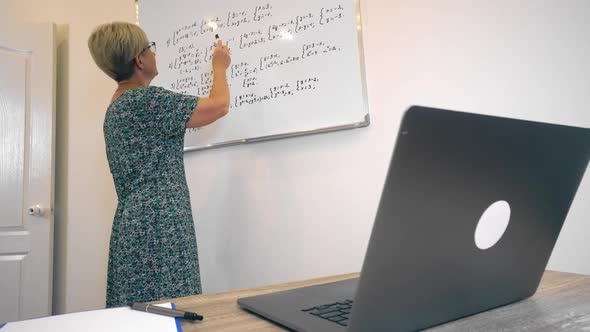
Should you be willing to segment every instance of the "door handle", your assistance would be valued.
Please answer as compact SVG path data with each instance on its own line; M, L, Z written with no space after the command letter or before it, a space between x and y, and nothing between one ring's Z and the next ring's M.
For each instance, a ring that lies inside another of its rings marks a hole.
M44 211L43 207L37 204L38 205L31 206L27 209L27 213L32 216L36 216L38 217L43 216L44 212Z

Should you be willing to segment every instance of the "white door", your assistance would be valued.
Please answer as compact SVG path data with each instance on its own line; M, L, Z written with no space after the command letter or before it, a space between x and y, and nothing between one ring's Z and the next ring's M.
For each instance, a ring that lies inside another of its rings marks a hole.
M13 25L0 24L0 323L50 315L52 304L53 224L54 159L55 93L55 28L53 24L41 24Z

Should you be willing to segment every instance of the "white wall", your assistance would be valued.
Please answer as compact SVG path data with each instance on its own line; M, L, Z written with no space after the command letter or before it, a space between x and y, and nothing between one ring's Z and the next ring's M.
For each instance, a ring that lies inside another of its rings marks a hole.
M363 129L247 145L185 154L186 166L197 230L202 275L205 291L209 292L360 270L389 159L402 112L411 104L416 104L565 124L590 127L590 62L590 20L590 2L583 0L476 1L467 0L423 1L362 0L364 36L371 126ZM0 0L0 19L15 19L21 21L52 21L58 23L58 169L55 309L57 313L104 307L108 242L116 198L105 155L101 121L115 84L95 67L87 50L86 39L95 25L112 20L134 21L135 11L132 0L75 1L71 0ZM586 240L590 230L590 177L587 173L579 190L549 265L553 269L590 274L590 244Z

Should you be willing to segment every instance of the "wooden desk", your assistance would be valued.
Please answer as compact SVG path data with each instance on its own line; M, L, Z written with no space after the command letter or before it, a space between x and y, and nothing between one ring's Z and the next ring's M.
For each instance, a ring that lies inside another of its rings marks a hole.
M518 330L535 331L590 331L590 276L550 271L546 271L536 294L529 299L429 329L436 332L451 331L514 331ZM279 326L240 309L236 302L238 298L347 279L357 277L358 273L266 286L223 293L186 297L161 302L175 302L178 308L190 311L193 310L205 316L204 322L182 322L183 332L202 331L286 331Z

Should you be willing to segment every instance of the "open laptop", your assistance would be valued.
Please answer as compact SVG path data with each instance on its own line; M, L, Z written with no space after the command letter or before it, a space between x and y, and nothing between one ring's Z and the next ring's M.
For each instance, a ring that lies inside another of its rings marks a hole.
M414 106L405 112L387 174L360 278L239 299L238 304L243 308L296 331L412 331L426 328L520 300L535 293L553 248L590 158L590 129L570 127Z

